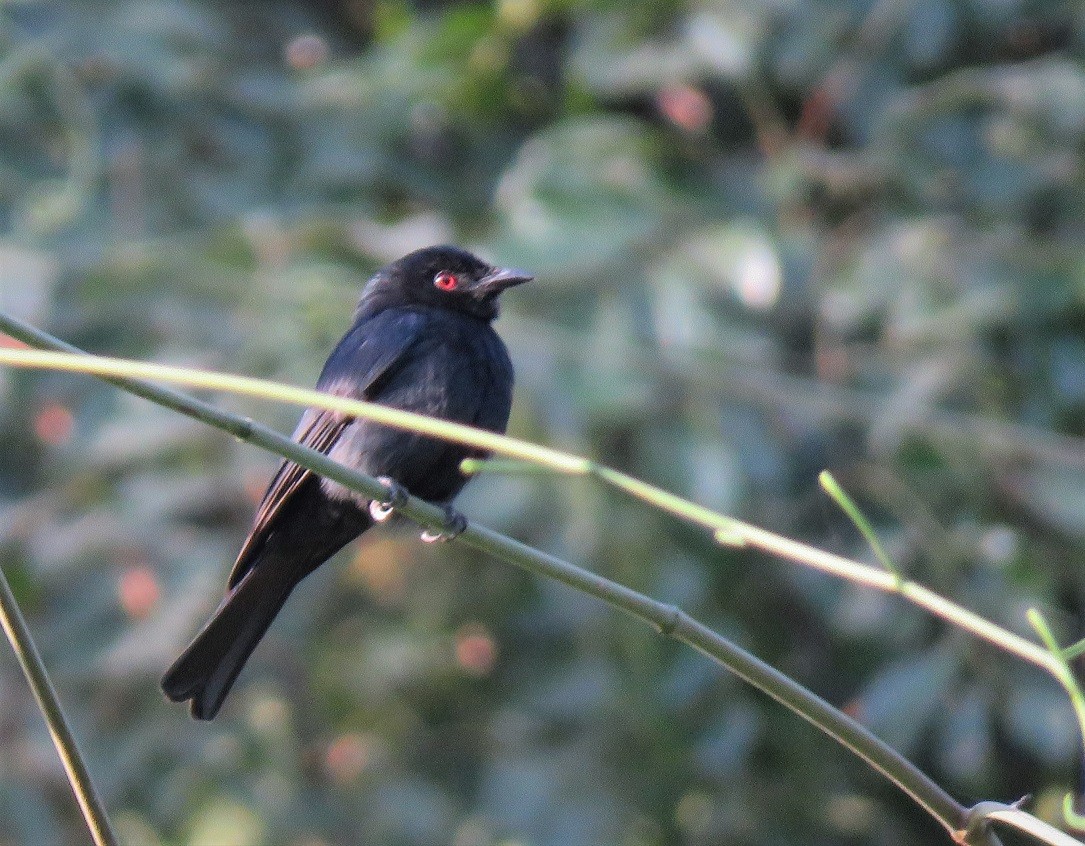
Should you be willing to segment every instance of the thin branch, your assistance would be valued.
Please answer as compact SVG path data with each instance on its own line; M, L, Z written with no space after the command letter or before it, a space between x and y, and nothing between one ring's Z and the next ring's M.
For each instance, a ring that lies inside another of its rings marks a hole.
M1077 720L1082 739L1085 740L1085 695L1069 664L1070 659L1065 651L1059 645L1044 615L1037 608L1030 608L1027 613L1028 620L1057 663L1059 668L1056 679L1068 694ZM1064 820L1068 825L1081 829L1085 823L1085 819L1074 811L1072 794L1068 793L1064 798Z
M89 355L0 313L0 328L29 343L47 347L55 352L0 349L0 364L90 373L190 416L185 406L194 400L183 394L151 385L140 377L271 399L306 407L318 407L488 450L510 458L534 462L559 473L590 476L662 511L712 531L720 543L746 545L874 589L897 594L933 614L1057 676L1061 668L1051 654L1041 646L995 624L913 581L903 581L895 574L824 551L721 514L621 472L586 459L529 442L376 404L246 377ZM249 440L252 421L223 412L207 403L200 403L199 419L227 430L242 440ZM280 443L271 450L292 449L294 442L279 435ZM367 495L378 496L382 493L363 488Z
M750 360L738 362L725 350L703 344L692 348L669 347L662 361L658 351L633 343L627 352L631 365L665 381L681 377L707 396L740 399L776 413L782 408L797 409L802 415L831 423L851 423L868 428L883 418L886 405L893 397L876 391L846 387L824 380L783 373ZM896 421L902 433L912 433L949 445L967 445L968 449L992 460L1034 462L1052 466L1085 469L1085 441L1036 426L994 419L984 415L950 410L936 405L913 406L907 418ZM502 320L522 338L526 348L537 347L559 357L568 350L582 349L586 342L583 334L552 322L528 320L509 315Z
M49 676L5 575L0 567L0 624L8 639L41 711L87 826L96 846L116 846L117 841L104 806L99 796Z
M829 471L822 471L819 475L819 483L824 491L834 500L863 535L871 549L884 568L896 577L898 588L904 584L903 574L888 554L869 521L848 494L839 484Z
M536 574L547 576L602 600L651 625L665 635L689 645L736 674L828 734L889 779L932 815L951 835L961 831L967 810L918 768L852 718L770 666L704 626L674 606L661 603L631 589L472 522L457 540ZM219 428L366 495L379 498L387 492L379 481L342 465L271 430L173 390L132 378L110 377L106 380L124 389ZM0 313L0 329L29 344L79 355L79 350L37 329ZM428 528L438 529L446 518L442 509L411 496L399 512ZM693 509L712 516L713 527L728 530L734 522L657 489L650 489L655 499L670 506L667 511ZM595 468L593 473L632 492L648 485L606 468ZM539 451L557 457L564 466L583 467L586 462L529 444L531 457ZM516 457L528 457L519 444L508 448L501 437L495 440L495 451ZM301 404L312 404L311 393L285 389L281 395L306 396ZM355 404L351 408L368 412L379 405ZM333 399L316 393L317 405ZM985 837L974 842L995 842ZM0 349L0 353L21 352Z
M560 473L589 476L669 514L711 530L722 544L751 546L795 562L885 592L896 593L916 605L1055 675L1060 671L1051 654L1041 646L991 622L913 581L902 581L897 575L806 545L714 511L614 469L546 447L462 425L384 406L262 380L178 367L71 353L73 348L53 347L65 353L0 348L0 364L65 370L96 375L185 414L190 397L140 381L145 378L283 401L304 407L318 407L488 450L507 457L536 463ZM198 418L231 432L241 440L251 440L251 421L231 415L203 402ZM0 328L24 340L36 334L19 335L32 328L0 314ZM279 435L279 445L265 447L282 454L281 449L292 449L293 442ZM379 496L383 491L361 488L366 495Z
M1031 835L1042 842L1055 846L1082 846L1080 841L1027 813L1021 810L1018 803L1008 805L995 802L981 802L969 810L965 828L957 834L960 842L976 842L968 838L973 838L988 830L991 822L996 821Z

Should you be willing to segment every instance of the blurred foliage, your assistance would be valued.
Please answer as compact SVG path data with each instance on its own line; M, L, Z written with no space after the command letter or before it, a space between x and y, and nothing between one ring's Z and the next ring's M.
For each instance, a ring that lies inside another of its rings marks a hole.
M1085 505L1085 12L1070 0L692 0L688 2L504 0L491 5L393 0L290 2L7 0L0 12L0 306L95 352L194 364L310 385L374 267L423 243L451 240L538 272L538 282L510 295L500 325L519 372L512 433L600 459L712 506L849 555L870 558L860 538L818 491L815 474L826 466L854 493L908 574L1027 635L1024 607L1042 606L1065 642L1082 634ZM375 532L305 583L267 636L217 722L199 725L159 695L156 679L213 607L274 460L89 379L0 372L0 562L17 590L126 844L457 844L911 844L945 839L917 809L810 727L688 652L588 600L455 548L424 549L408 529ZM1068 705L1054 683L894 600L748 553L720 549L699 533L575 480L484 475L460 499L468 515L681 606L864 720L966 802L1036 795L1036 812L1055 820L1061 793L1074 785L1079 748ZM13 660L0 657L0 845L86 842L55 755ZM223 397L221 402L290 431L296 412Z

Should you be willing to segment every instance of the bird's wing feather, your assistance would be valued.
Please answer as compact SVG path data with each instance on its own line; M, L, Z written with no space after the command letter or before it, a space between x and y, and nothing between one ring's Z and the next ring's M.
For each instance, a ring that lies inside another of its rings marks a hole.
M347 396L359 399L372 399L379 394L380 387L395 371L409 349L418 339L426 320L423 314L389 309L357 325L344 337L328 359L316 388L338 396ZM232 588L243 578L255 561L283 506L312 474L308 469L288 460L281 463L263 498L250 533L237 557L227 585ZM309 409L304 414L293 436L294 441L326 454L353 418L338 412Z

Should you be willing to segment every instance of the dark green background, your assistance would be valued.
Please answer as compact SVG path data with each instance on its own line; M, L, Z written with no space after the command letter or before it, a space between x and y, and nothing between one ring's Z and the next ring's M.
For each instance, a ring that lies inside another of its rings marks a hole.
M861 538L816 488L817 471L829 467L870 514L890 551L911 576L1028 637L1025 608L1042 607L1066 643L1082 635L1085 457L1085 17L1078 3L981 0L506 1L502 3L0 2L0 306L92 351L312 384L370 272L387 260L428 242L450 240L538 273L535 284L510 293L500 325L519 372L512 434L599 459L712 507L844 554L870 559ZM805 724L693 654L599 604L458 547L423 548L409 528L379 530L311 578L287 605L214 724L197 724L159 694L157 678L213 607L275 460L208 429L81 377L0 372L0 563L16 588L124 842L130 844L706 844L909 844L949 842L932 822L864 766ZM863 720L965 803L1034 794L1036 813L1055 820L1062 793L1076 784L1080 744L1064 695L1043 675L900 602L754 553L720 549L703 534L582 481L535 475L482 477L459 500L468 516L684 608ZM13 659L0 649L0 845L87 842L52 748ZM289 432L297 410L221 396L221 404Z

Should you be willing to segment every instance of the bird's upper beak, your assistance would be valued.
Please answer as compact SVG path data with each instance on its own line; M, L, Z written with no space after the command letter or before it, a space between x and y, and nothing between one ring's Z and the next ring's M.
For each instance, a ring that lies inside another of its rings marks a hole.
M535 276L523 270L508 268L494 268L475 283L471 288L471 292L481 297L498 294L506 288L532 281Z

